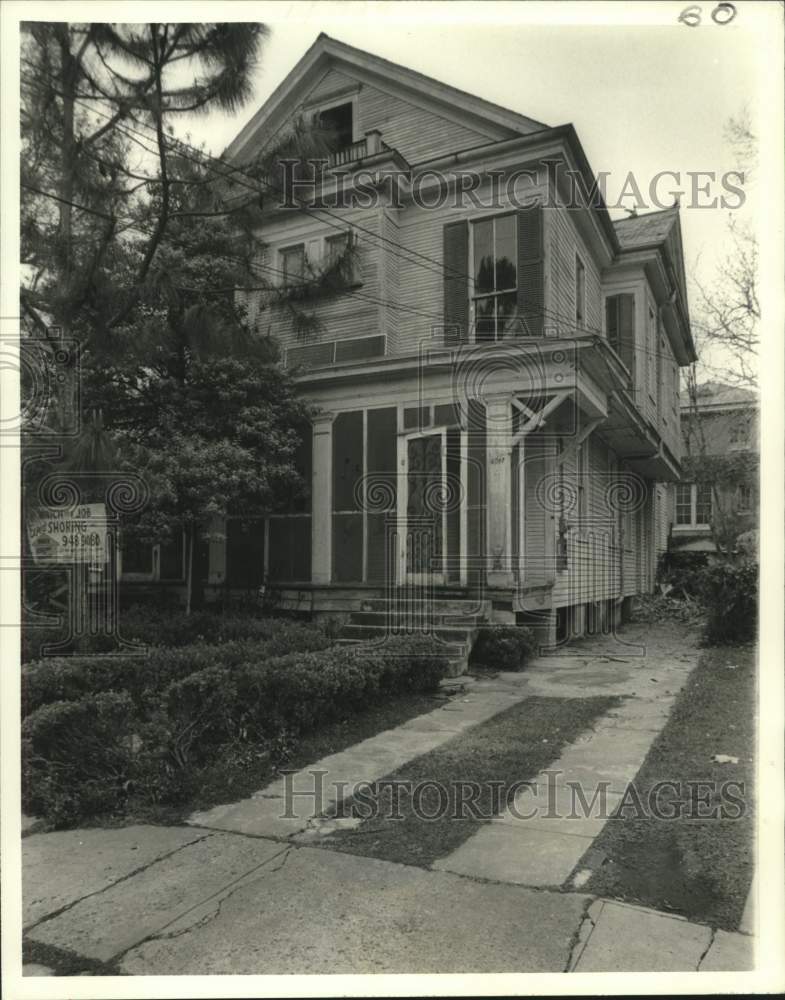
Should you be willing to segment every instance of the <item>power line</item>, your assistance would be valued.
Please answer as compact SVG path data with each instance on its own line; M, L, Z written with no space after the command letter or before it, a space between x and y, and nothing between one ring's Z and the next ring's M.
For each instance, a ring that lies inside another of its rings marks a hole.
M339 224L326 222L344 233L347 225L367 234L379 244L385 243L403 251L404 255L396 253L396 257L416 266L425 267L411 253L434 266L424 268L443 278L448 270L457 276L470 282L474 280L471 275L452 268L431 258L380 235L355 222L347 222L326 209L311 209L299 203L296 210L302 211L320 222L328 221L319 218L315 213L322 212L333 218L339 218ZM202 167L206 167L205 158L224 167L224 162L179 139L164 139L164 144L172 151L178 151L187 159ZM438 320L444 326L444 316L415 308L393 300L377 299L353 289L345 289L346 293L376 304ZM560 324L567 319L567 326L571 333L578 334L583 332L606 338L606 334L601 328L592 326L573 327L566 315L543 307L542 316ZM146 141L153 141L153 137L144 135L131 127L117 124L118 130L136 142L147 152L154 155L156 151L152 150L136 137L140 137ZM220 172L213 170L221 177L227 177L236 173L249 178L277 194L281 193L277 187L251 175L239 168L229 168L229 170ZM655 357L663 357L670 361L676 360L669 355L656 350L651 350L642 345L635 345L638 352ZM266 193L257 187L240 181L234 182L258 195ZM137 124L153 132L153 128L129 113L129 117ZM186 156L181 151L184 147L197 155L198 159ZM108 119L111 117L95 108L89 107L90 111ZM258 265L273 273L284 273L268 265ZM252 270L252 266L240 258L234 258L235 261ZM234 291L252 291L257 289L238 287ZM225 255L218 255L227 260L233 260ZM43 86L35 81L29 81L34 85ZM227 211L226 216L232 215L232 211ZM275 138L279 128L271 138ZM308 287L307 283L302 287Z

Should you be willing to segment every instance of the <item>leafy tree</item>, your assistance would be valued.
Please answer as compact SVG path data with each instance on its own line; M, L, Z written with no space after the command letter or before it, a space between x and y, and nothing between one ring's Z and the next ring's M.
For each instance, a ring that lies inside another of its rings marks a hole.
M26 25L23 46L22 250L26 276L21 298L27 335L45 339L52 324L80 343L83 434L73 448L62 442L59 457L30 465L31 479L52 468L133 469L147 478L151 503L134 528L143 538L158 541L183 528L188 538L190 604L194 542L212 516L235 510L272 508L277 498L301 487L292 461L307 412L295 397L293 386L276 365L276 345L250 328L234 291L258 280L250 265L262 246L256 231L261 221L260 189L280 156L324 154L331 138L297 120L272 148L264 148L243 174L174 139L172 121L186 113L239 107L251 94L250 75L267 29L259 24L153 24L131 25L40 23ZM76 371L61 395L74 395Z

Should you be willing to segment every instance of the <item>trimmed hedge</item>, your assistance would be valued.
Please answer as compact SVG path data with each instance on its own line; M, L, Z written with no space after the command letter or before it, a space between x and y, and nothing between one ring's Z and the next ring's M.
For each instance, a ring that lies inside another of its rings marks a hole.
M203 643L213 645L232 641L253 640L258 642L278 639L284 644L290 635L296 640L303 628L330 634L328 630L291 619L264 617L246 613L222 613L218 611L196 611L189 615L177 609L135 604L119 613L119 631L122 639L150 646L177 648ZM41 656L41 646L54 644L64 637L58 629L36 626L22 626L22 663L33 662ZM117 649L114 636L79 636L70 642L67 651L69 655L109 653Z
M222 749L246 742L259 746L273 746L283 733L295 736L356 712L393 694L435 691L449 666L440 643L424 637L391 638L378 645L323 647L327 640L321 630L305 627L287 632L288 649L282 654L282 636L258 644L250 641L153 650L148 660L120 657L44 661L23 669L26 716L23 725L23 798L26 808L59 826L92 814L120 809L129 791L145 802L184 802L196 786L200 770L216 760ZM88 732L84 766L79 751ZM292 651L293 639L310 648Z
M52 658L25 665L22 669L22 702L23 716L31 713L42 705L59 700L72 700L101 691L125 691L130 695L137 709L143 710L149 699L175 681L211 667L228 670L248 661L265 661L292 651L305 652L324 649L329 645L329 638L319 629L303 627L296 633L290 630L287 634L265 641L243 640L212 645L200 644L174 649L155 647L150 649L147 656L126 656L120 655Z
M516 671L524 668L529 657L537 649L537 642L531 629L520 626L503 626L487 626L480 629L470 655L470 665L479 666L504 671Z

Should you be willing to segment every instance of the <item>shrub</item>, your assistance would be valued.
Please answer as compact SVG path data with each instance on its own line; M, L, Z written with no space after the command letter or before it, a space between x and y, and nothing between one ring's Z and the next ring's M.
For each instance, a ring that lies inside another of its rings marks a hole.
M488 626L480 629L470 656L470 664L474 666L483 666L498 670L506 670L515 671L523 669L530 655L537 647L534 633L528 628L520 626Z
M325 630L318 626L289 619L270 617L262 617L252 612L223 612L207 609L199 610L187 615L182 611L163 608L159 609L144 605L133 605L120 613L120 632L124 639L137 641L150 645L177 647L203 642L212 644L247 639L266 641L276 638L284 643L289 636L300 636L304 631L322 637Z
M757 632L758 602L758 564L750 560L735 563L718 562L707 567L702 574L700 592L706 607L707 619L703 640L710 644L743 642L753 640Z
M658 582L670 585L674 591L674 597L678 594L686 594L692 597L697 597L700 593L702 577L708 563L708 554L704 552L673 552L665 551L660 558L657 570L657 578Z
M198 788L199 774L227 749L251 742L264 749L285 737L287 741L328 722L342 719L389 695L436 690L449 665L442 644L423 636L393 638L374 646L339 646L293 651L292 646L327 642L324 632L288 628L264 642L248 640L211 645L199 644L178 649L153 648L146 659L130 657L72 658L28 664L23 671L26 717L24 722L26 806L59 826L85 815L117 808L129 786L145 802L183 802Z
M302 652L323 649L330 643L326 633L319 629L293 622L284 622L282 628L270 627L271 637L265 640L256 639L234 640L216 644L199 643L178 648L151 647L145 655L77 656L46 659L25 665L22 670L22 695L23 715L27 715L42 705L59 700L74 700L90 693L113 690L128 692L139 710L144 711L151 692L160 692L173 682L211 667L228 669L247 662L262 662L289 652Z
M80 817L115 809L122 798L131 772L133 708L127 695L107 692L87 696L77 701L55 702L42 706L25 719L22 728L22 794L24 807L33 814L44 816L56 826L63 826Z

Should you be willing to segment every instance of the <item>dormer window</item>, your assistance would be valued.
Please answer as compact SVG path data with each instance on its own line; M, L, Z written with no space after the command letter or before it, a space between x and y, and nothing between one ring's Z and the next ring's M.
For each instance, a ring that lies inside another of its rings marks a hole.
M315 118L320 128L331 133L332 143L336 151L346 148L352 144L354 131L353 124L353 103L349 101L317 112Z

